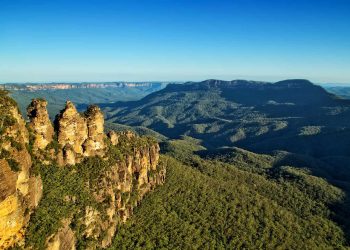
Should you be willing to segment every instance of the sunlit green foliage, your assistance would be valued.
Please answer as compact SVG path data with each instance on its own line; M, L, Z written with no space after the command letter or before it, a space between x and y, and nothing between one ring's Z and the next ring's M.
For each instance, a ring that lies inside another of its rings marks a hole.
M16 121L12 115L8 112L11 107L17 108L17 104L16 103L13 99L8 96L9 92L5 90L1 90L0 88L0 137L5 131L5 129L9 127L14 125L16 122Z
M342 230L333 222L328 217L327 209L323 203L311 199L291 183L283 185L254 174L239 170L233 166L221 166L212 162L200 162L201 165L195 168L183 164L171 158L166 158L168 161L166 185L158 188L142 202L132 218L125 225L120 227L111 249L235 249L239 248L258 249L265 249L288 248L295 249L306 248L313 249L341 247L345 242Z
M12 171L17 172L21 170L19 164L16 160L12 159L7 159L7 161Z
M256 154L240 149L227 149L225 154L214 153L205 159L195 155L199 148L196 141L189 138L177 141L170 141L165 145L168 156L163 156L163 161L167 161L167 177L165 185L156 189L150 196L146 197L136 210L134 216L124 225L119 228L113 244L110 249L252 249L307 249L344 248L347 243L342 229L333 221L334 213L330 206L344 203L344 192L329 184L326 180L310 175L308 169L274 165L275 160L273 156Z
M82 219L85 215L85 208L89 206L96 209L101 212L105 210L105 204L109 205L107 198L102 202L97 202L93 195L94 188L97 187L101 179L110 168L121 161L125 160L126 156L132 154L135 148L145 147L155 143L154 139L147 137L138 137L128 141L122 135L119 146L113 146L107 139L108 149L104 158L98 157L87 157L81 163L71 166L60 167L54 164L48 166L39 164L35 159L31 172L40 175L43 182L43 196L38 207L34 212L30 220L29 226L26 233L26 245L38 249L44 249L47 238L56 232L62 225L62 219L71 219L71 227L76 233L78 249L84 249L89 245L94 244L83 237L81 233L85 227ZM123 202L136 202L138 196L137 191L133 189L131 193L121 193ZM50 148L54 148L58 147L56 142L51 144ZM101 216L106 213L102 212Z

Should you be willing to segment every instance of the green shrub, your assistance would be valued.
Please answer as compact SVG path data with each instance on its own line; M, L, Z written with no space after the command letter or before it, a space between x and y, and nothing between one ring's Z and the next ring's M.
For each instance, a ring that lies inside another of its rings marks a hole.
M7 161L12 171L17 172L21 170L19 163L15 160L11 159L7 159Z

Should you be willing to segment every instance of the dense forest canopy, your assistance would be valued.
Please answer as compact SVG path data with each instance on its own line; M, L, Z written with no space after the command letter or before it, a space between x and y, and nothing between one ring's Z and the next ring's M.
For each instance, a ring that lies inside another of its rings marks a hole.
M305 80L290 80L274 83L246 81L227 81L210 80L198 83L172 84L137 101L99 104L107 117L105 128L106 132L131 130L146 137L136 140L141 148L146 141L159 142L162 154L160 162L167 168L166 183L146 195L142 202L137 202L138 193L118 194L122 200L139 204L125 224L118 224L116 235L108 249L255 249L259 248L272 249L278 248L287 249L345 249L349 247L350 233L350 139L350 102L326 91ZM43 247L48 236L62 226L62 218L72 217L73 223L68 226L76 231L84 230L84 224L78 219L85 205L101 209L101 205L90 199L84 183L89 182L93 187L98 182L100 174L108 170L113 162L97 157L87 159L70 169L63 169L54 165L43 167L35 163L32 173L41 176L44 186L44 196L30 220L26 237L27 244L39 248ZM107 153L111 159L120 159L133 152L135 145L124 142ZM96 243L78 235L76 246L79 250ZM80 200L69 206L56 198L61 194ZM2 101L14 103L5 91L1 91ZM54 149L58 145L49 145Z

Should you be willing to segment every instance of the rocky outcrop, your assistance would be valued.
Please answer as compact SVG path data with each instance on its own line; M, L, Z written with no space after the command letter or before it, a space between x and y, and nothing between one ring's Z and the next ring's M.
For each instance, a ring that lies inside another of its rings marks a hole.
M119 134L114 131L110 131L107 135L111 142L114 146L118 144L119 140Z
M104 120L103 112L96 106L90 106L84 114L82 115L78 113L73 103L67 101L65 109L56 118L58 138L58 142L63 149L62 156L63 154L63 165L73 165L80 162L85 157L98 155L103 156L105 147Z
M159 145L155 142L149 142L141 147L142 139L130 131L124 132L113 132L108 134L110 138L119 137L119 142L114 147L129 145L133 150L130 154L126 155L118 161L102 174L97 182L97 185L91 185L90 187L94 197L99 203L104 204L102 210L98 211L88 206L85 212L85 230L84 234L86 238L98 239L98 245L103 248L109 246L115 234L118 223L124 223L132 215L134 207L141 201L145 194L153 189L158 185L162 185L165 180L166 169L163 165L159 163ZM136 147L135 142L140 145ZM113 133L114 136L110 137Z
M31 249L41 248L52 249L75 249L83 240L85 249L105 248L110 245L115 234L118 224L123 223L132 215L133 209L141 200L147 192L164 183L166 171L164 166L159 162L159 146L157 142L148 137L140 137L131 131L117 132L111 131L107 137L104 133L104 119L103 114L97 106L90 106L84 114L78 113L75 107L71 102L67 102L66 106L56 118L54 129L49 119L46 108L47 102L43 100L33 100L27 109L30 121L27 125L19 113L14 101L0 92L0 220L0 249L7 248L16 245ZM41 221L40 214L50 214L50 210L45 210L50 206L59 211L61 206L68 206L75 210L67 216L57 217L57 212L55 219L58 226L49 230L47 235L33 236L40 226ZM43 189L48 191L58 188L59 192L55 191L54 199L44 208L45 213L41 213L40 200L45 204L46 196L42 197ZM80 184L79 188L69 189L70 182L60 186L65 174L69 176L74 175L73 180ZM36 207L39 212L32 217L37 218L36 227L31 227L30 216ZM62 171L62 178L56 181L46 174ZM25 230L31 236L24 242ZM44 241L32 243L30 239L43 239ZM67 189L71 190L66 195L58 196Z
M48 250L74 250L77 248L75 247L76 241L75 236L73 231L69 226L69 225L71 221L67 219L64 219L62 224L64 225L59 229L57 233L51 236L47 239L46 248Z
M78 162L79 162L82 157L84 152L83 148L83 144L88 137L88 132L87 123L85 118L79 114L74 105L69 101L67 101L66 106L56 118L57 129L58 137L58 143L62 146L63 150L63 160L64 164L68 164L73 165Z
M104 118L103 114L99 108L99 107L92 105L91 107L90 105L85 113L85 115L87 123L88 133L88 137L84 143L83 145L84 155L85 156L93 156L98 155L102 156L104 154L104 150L106 146L104 141L106 137L104 133Z
M32 210L37 206L42 195L42 183L40 177L32 175L30 171L32 166L32 160L27 148L29 140L29 134L26 128L25 122L21 116L16 105L13 100L6 96L6 93L0 92L0 248L7 248L12 246L16 243L23 244L24 234L25 227L29 220Z
M54 129L51 122L46 108L47 104L46 100L40 99L33 99L30 105L28 106L27 111L28 118L30 119L29 128L32 129L33 137L33 150L35 151L44 149L52 142L54 134Z
M81 208L82 215L76 216L74 221L65 219L63 225L55 234L48 237L46 247L50 249L64 249L58 246L64 245L69 249L73 249L72 242L76 242L78 238L83 238L88 244L84 245L85 249L105 248L110 245L115 235L118 224L126 222L133 212L133 208L140 202L146 193L154 189L158 185L164 184L166 171L164 165L159 162L159 148L158 143L147 138L140 137L130 131L124 132L110 132L109 135L110 140L106 141L106 149L108 148L104 155L104 161L110 163L103 171L99 171L96 177L87 179L86 187L93 200L93 205L86 205ZM69 202L73 205L79 201L74 197L66 197L64 202ZM83 160L78 166L77 173L79 176L79 170L84 171L81 167L85 164ZM73 230L70 224L81 225L78 229ZM118 143L112 144L112 138L118 137ZM64 238L62 232L66 232L69 239Z

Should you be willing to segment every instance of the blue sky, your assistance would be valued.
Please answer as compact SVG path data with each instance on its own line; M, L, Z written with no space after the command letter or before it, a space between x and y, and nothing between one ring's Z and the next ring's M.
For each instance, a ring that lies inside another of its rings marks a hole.
M166 80L202 80L207 78L268 80L272 81L289 78L306 78L316 82L338 82L350 83L350 1L346 0L258 0L205 1L177 0L126 0L122 1L94 0L46 1L0 0L0 82L91 81L105 81L124 80L131 81Z

